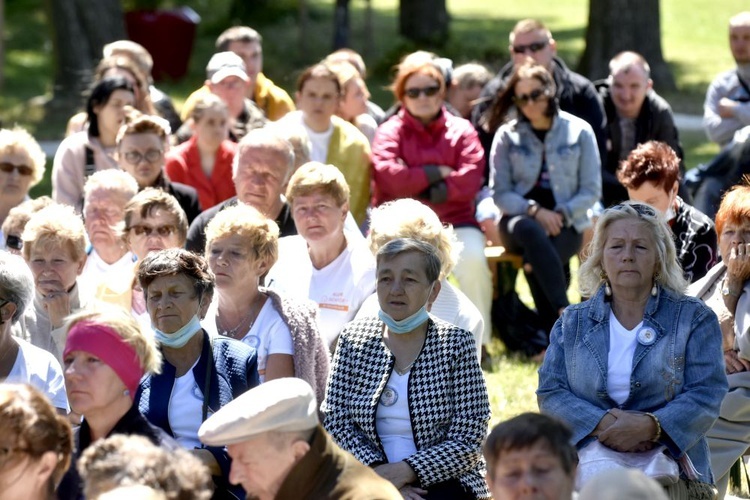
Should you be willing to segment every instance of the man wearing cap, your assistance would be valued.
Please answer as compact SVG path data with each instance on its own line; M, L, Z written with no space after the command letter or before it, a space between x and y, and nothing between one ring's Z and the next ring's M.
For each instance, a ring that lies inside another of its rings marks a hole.
M208 89L222 99L227 106L231 122L229 137L232 141L237 142L250 130L263 127L267 122L263 113L254 102L244 96L250 81L245 69L245 65L241 58L232 52L215 53L211 58L206 68L207 78L205 84ZM177 139L179 143L184 142L192 136L192 129L188 121L177 131Z
M226 446L232 460L230 480L233 484L241 484L249 498L268 499L301 499L394 500L403 498L392 484L336 445L318 421L317 404L313 391L307 382L297 378L282 378L267 382L250 390L222 408L201 425L198 438L205 444L211 446Z

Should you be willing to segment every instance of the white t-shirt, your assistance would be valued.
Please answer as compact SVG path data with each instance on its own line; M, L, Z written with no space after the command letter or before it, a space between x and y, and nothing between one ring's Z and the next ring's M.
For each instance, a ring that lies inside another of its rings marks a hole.
M94 248L88 256L83 270L77 281L80 287L82 296L95 298L112 304L118 299L110 300L106 297L98 296L102 293L101 284L106 283L107 293L123 295L132 290L134 271L134 264L135 258L133 252L128 252L113 264L107 264L99 255Z
M191 449L202 446L197 436L198 430L202 422L203 396L202 390L197 385L193 372L194 364L187 373L180 377L176 377L174 383L168 406L168 420L175 438L181 446L187 449Z
M307 134L311 142L310 160L322 163L327 163L327 155L330 142L333 132L333 122L325 132L316 132L309 128L304 121L302 110L296 110L285 115L280 121L280 123L288 122L301 125Z
M385 388L382 393L376 411L376 429L389 463L398 462L414 454L417 450L414 441L408 403L408 383L410 372L402 375L393 370Z
M284 295L311 300L319 305L318 323L321 336L330 349L334 344L344 325L353 319L365 299L375 291L375 259L364 241L347 237L347 246L341 254L328 265L321 269L314 269L308 251L307 244L301 236L290 236L279 239L279 259L270 271L266 279L268 286Z
M267 298L254 323L250 329L241 340L241 341L254 348L257 353L257 358L259 379L262 384L265 380L265 371L268 354L283 354L294 355L294 348L291 333L288 327L274 307L271 299ZM218 299L214 299L211 304L203 321L202 325L209 335L219 335L218 328L216 322L216 316L218 305Z
M44 393L55 408L69 410L62 369L56 358L50 353L20 338L14 338L20 347L14 364L5 382L28 383Z
M610 326L610 346L608 356L607 391L610 397L620 405L626 401L630 393L633 360L637 343L637 332L644 325L642 321L631 330L626 329L617 319L614 312L610 312L609 322Z

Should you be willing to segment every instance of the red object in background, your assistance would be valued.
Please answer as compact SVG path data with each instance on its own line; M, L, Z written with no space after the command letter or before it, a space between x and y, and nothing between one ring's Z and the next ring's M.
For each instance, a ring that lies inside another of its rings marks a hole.
M177 80L186 75L195 38L197 24L200 22L200 17L191 7L179 7L171 10L143 10L127 12L125 16L126 29L131 40L144 46L150 53L154 62L152 75L155 81L167 79Z

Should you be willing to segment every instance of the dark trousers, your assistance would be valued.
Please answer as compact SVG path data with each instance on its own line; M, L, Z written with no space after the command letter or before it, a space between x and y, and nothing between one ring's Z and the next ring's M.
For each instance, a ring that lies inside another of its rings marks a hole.
M453 478L443 482L435 484L426 489L428 492L424 498L427 500L473 500L477 497L472 493L467 491L457 478Z

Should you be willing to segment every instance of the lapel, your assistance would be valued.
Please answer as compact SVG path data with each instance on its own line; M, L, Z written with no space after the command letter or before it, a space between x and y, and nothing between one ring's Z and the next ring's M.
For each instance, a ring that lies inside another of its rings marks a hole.
M607 380L608 362L608 356L610 344L609 333L609 317L611 310L610 302L605 300L604 287L600 286L593 298L591 300L594 305L589 311L590 328L584 333L582 341L589 351L595 362L601 376L601 380Z

